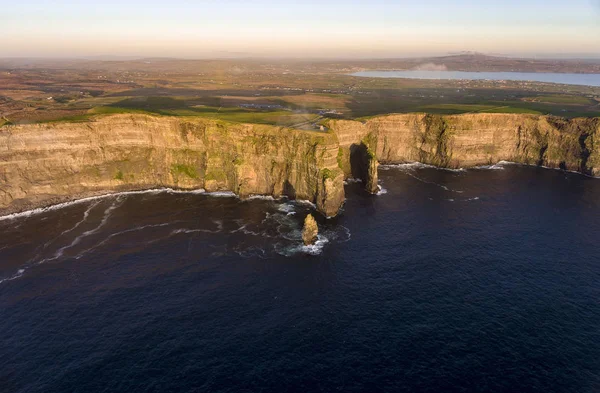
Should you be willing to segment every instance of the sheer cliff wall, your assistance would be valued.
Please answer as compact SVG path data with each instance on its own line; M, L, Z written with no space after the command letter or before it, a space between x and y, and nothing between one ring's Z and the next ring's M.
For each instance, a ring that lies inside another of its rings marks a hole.
M187 189L203 188L207 191L232 191L243 198L255 194L280 196L285 195L314 202L325 216L335 216L344 200L343 175L337 164L338 142L334 133L300 131L271 126L236 124L214 120L134 115L117 115L96 118L89 122L24 125L0 128L0 207L2 214L55 203L75 198L109 192L164 187Z
M516 114L471 114L446 116L419 114L401 114L375 117L362 122L357 121L331 120L328 126L337 133L340 146L339 157L346 176L352 176L352 151L363 142L374 150L377 160L382 163L420 162L437 166L453 168L469 167L507 161L575 171L600 177L600 118L565 119L556 117Z
M454 168L490 164L503 160L575 171L600 177L600 118L571 119L519 114L472 114L449 116L405 114L375 117L364 121L330 120L327 132L302 131L272 126L229 123L216 120L138 115L101 116L81 123L57 123L5 126L0 128L0 215L103 193L164 187L183 189L203 188L207 191L231 191L244 198L254 194L279 196L284 195L314 202L324 216L335 216L344 202L344 177L361 177L368 192L377 193L377 163L421 162L438 166Z

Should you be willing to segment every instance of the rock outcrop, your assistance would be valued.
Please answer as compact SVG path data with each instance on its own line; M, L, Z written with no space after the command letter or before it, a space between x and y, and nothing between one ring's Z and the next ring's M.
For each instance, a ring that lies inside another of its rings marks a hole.
M242 198L255 194L279 196L309 200L327 217L335 216L344 202L343 180L348 177L362 178L368 192L377 193L377 163L421 162L438 166L453 168L492 164L503 160L575 171L600 177L600 118L565 119L556 117L519 114L473 114L446 116L419 114L376 116L366 121L330 120L327 132L305 131L265 125L230 123L212 119L134 115L99 116L88 121L4 126L0 128L0 214L6 214L77 198L110 192L165 187L184 189L204 188L208 191L232 191Z
M318 237L318 226L316 221L314 217L310 214L308 214L305 219L304 224L302 235L302 238L305 245L313 245L317 241Z

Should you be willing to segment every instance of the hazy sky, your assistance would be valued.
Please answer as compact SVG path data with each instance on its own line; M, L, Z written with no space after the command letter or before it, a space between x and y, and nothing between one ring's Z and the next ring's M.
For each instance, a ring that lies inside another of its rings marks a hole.
M600 0L455 0L385 1L326 0L314 1L260 0L256 1L218 0L191 1L181 0L117 0L79 1L22 0L3 2L0 38L0 57L38 56L51 57L107 55L185 57L190 58L234 55L316 57L395 57L444 54L460 51L478 51L486 53L527 56L586 56L600 57Z

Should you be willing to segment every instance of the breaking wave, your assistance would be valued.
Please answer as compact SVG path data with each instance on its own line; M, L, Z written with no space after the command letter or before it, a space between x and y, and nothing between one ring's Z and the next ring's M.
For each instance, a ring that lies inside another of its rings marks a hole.
M375 194L379 196L379 195L383 195L388 193L388 190L383 187L380 185L378 185L378 192Z

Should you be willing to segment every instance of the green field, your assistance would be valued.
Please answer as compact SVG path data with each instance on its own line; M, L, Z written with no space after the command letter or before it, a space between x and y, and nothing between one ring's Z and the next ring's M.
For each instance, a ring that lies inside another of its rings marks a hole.
M72 116L67 116L55 119L44 121L40 121L40 123L52 122L82 122L87 121L97 115L112 114L140 114L170 116L185 117L198 117L216 119L232 122L276 125L295 128L305 128L309 129L313 128L312 124L317 122L322 118L316 114L306 113L298 113L286 110L272 111L249 110L240 108L204 107L189 107L183 106L179 108L172 105L167 105L165 109L155 101L152 102L156 105L150 106L145 105L137 107L130 105L128 107L112 106L103 106L90 109L86 113Z
M584 96L564 95L548 95L546 96L530 97L524 98L524 101L555 104L572 105L593 105L598 103L593 100Z

